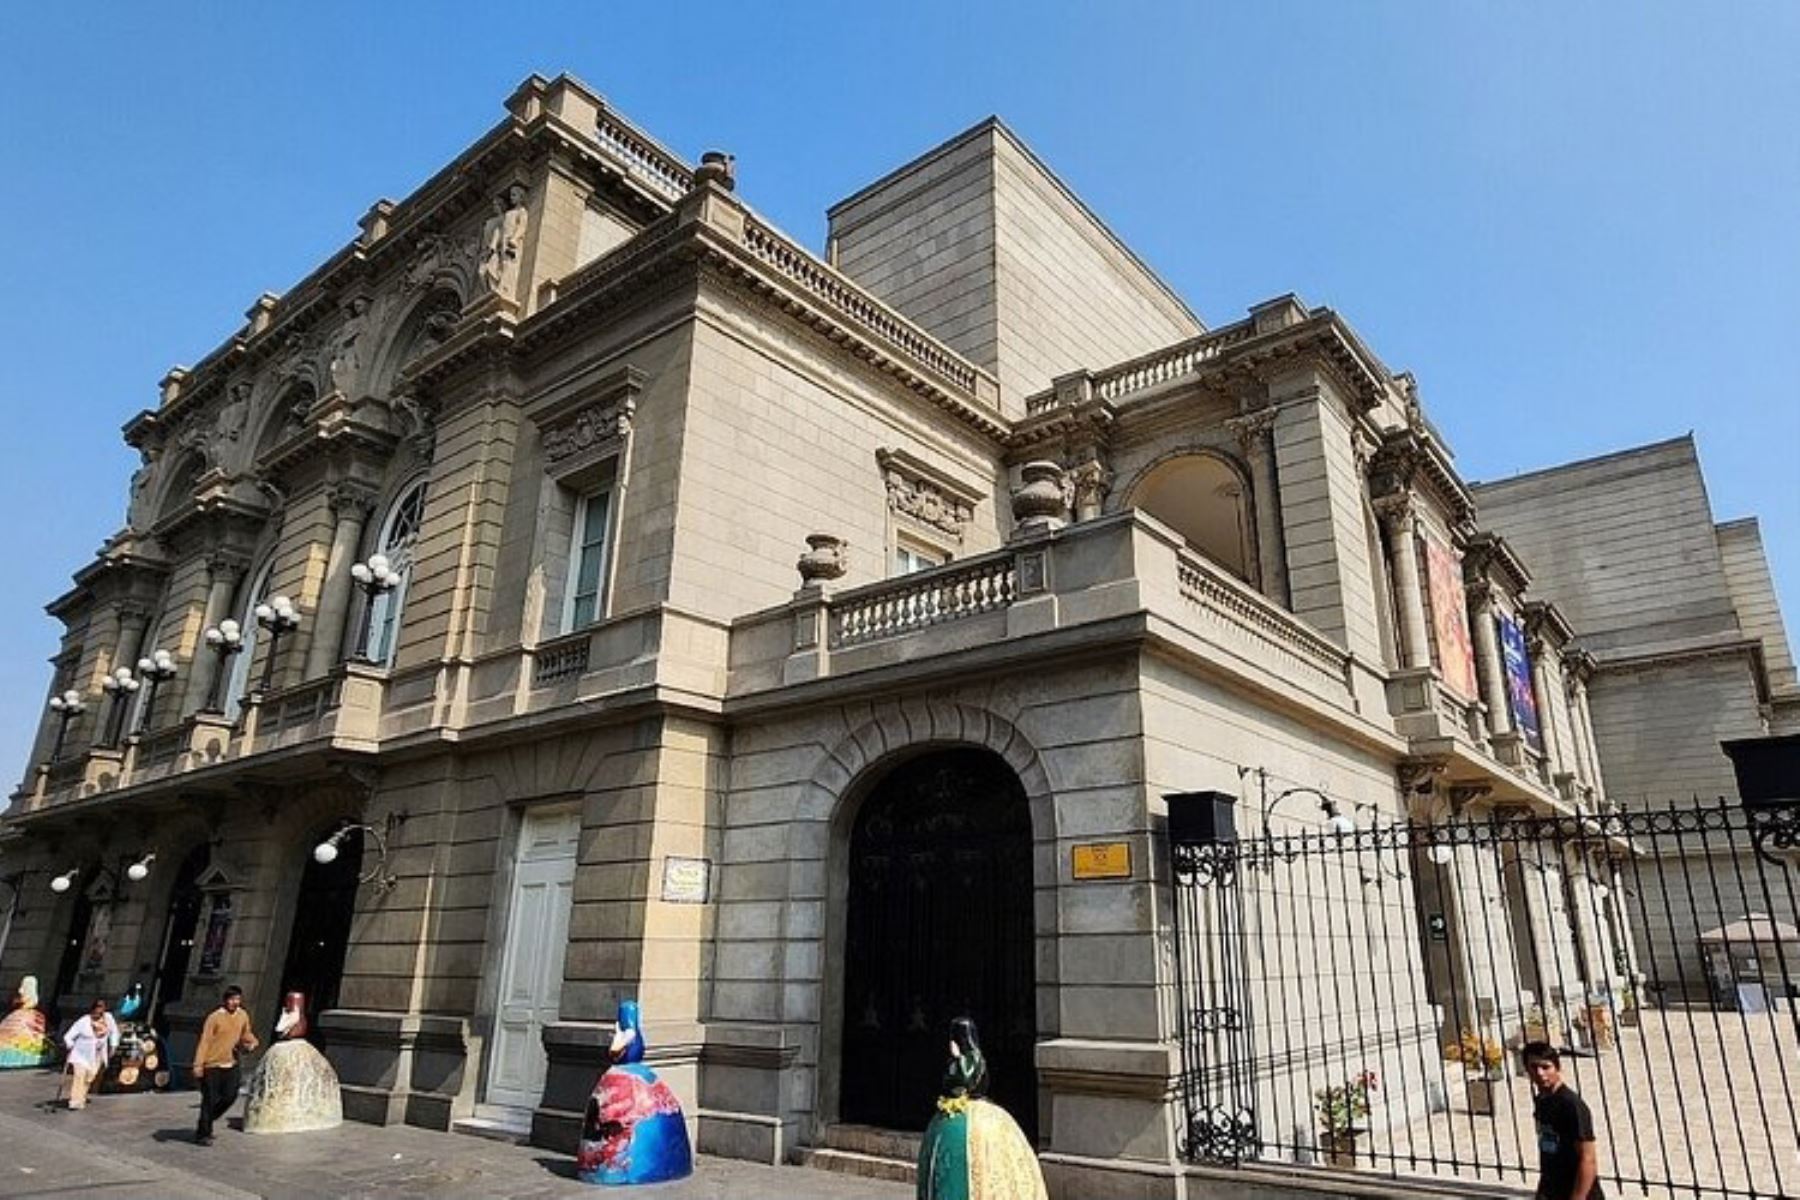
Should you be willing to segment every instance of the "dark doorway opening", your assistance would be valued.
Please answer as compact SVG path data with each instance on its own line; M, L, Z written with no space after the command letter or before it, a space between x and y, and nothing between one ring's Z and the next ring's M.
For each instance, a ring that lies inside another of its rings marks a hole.
M295 916L278 994L271 998L272 1016L278 1016L283 996L297 990L306 996L310 1042L324 1045L318 1015L337 1006L356 897L362 854L362 838L348 838L340 845L338 856L329 864L320 864L309 852L325 834L306 842L307 858L296 904Z
M182 862L176 874L167 908L159 957L153 981L148 1021L151 1027L166 1037L168 1030L165 1015L168 1006L182 998L196 940L197 926L204 898L197 881L211 859L209 847L202 845L193 849Z
M840 1111L842 1121L896 1129L923 1129L931 1114L948 1059L948 1023L959 1014L975 1018L992 1079L990 1094L1035 1139L1037 1120L1032 842L1028 805L1018 778L1001 758L985 750L957 749L929 753L900 764L876 785L854 819L849 850Z
M92 920L93 903L84 886L77 892L55 980L55 987L43 1001L55 1011L56 1020L61 1021L65 1015L59 1010L63 1000L76 984L81 965L84 946ZM86 879L87 873L83 872L79 878ZM76 1004L86 1003L78 998Z

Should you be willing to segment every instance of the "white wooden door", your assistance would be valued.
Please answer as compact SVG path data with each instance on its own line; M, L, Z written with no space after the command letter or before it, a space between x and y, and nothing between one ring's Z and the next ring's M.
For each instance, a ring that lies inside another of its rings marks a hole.
M528 814L521 829L501 972L499 1004L494 1032L486 1099L489 1104L532 1109L541 1101L547 1064L542 1038L543 1027L558 1017L580 826L579 812L570 810Z

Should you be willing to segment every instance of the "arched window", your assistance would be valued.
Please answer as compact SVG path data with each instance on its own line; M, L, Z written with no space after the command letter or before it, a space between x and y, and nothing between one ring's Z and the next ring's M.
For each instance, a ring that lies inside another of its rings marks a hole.
M250 585L241 595L243 600L237 607L235 616L241 626L242 652L232 656L229 673L221 701L224 714L228 719L235 719L240 710L242 697L246 694L256 646L261 631L253 611L268 595L273 566L272 558L250 577Z
M404 489L389 510L380 527L374 551L386 556L392 570L401 577L395 587L375 598L369 612L369 631L366 657L368 661L384 665L391 665L397 641L406 593L409 585L413 554L424 512L426 481L421 479Z
M1171 459L1153 468L1135 491L1131 504L1173 528L1193 547L1241 579L1252 581L1255 558L1249 523L1249 508L1242 479L1224 460L1207 454L1192 454Z

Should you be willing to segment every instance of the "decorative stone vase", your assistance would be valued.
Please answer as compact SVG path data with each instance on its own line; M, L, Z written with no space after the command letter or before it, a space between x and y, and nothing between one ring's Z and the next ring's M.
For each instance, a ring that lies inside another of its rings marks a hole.
M1066 523L1068 500L1063 469L1054 462L1040 460L1025 464L1021 469L1021 486L1012 493L1012 506L1017 536L1030 536L1062 528Z
M808 551L799 557L797 565L804 586L814 586L840 578L845 574L847 543L833 534L815 533L807 536Z
M1354 1169L1358 1166L1357 1153L1357 1140L1361 1130L1354 1129L1338 1133L1327 1131L1320 1133L1320 1148L1328 1165L1343 1169Z

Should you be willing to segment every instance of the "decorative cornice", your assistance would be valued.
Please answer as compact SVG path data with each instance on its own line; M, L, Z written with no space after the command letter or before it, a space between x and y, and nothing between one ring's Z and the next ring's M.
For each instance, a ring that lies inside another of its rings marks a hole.
M1423 488L1441 505L1453 528L1468 526L1475 516L1472 496L1456 474L1435 438L1408 427L1385 431L1369 463L1372 491L1378 494L1405 488Z
M1478 531L1468 539L1464 548L1464 563L1465 583L1472 584L1479 580L1497 580L1512 595L1522 595L1532 582L1529 572L1505 538L1491 531Z

